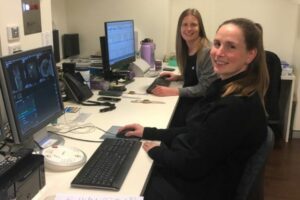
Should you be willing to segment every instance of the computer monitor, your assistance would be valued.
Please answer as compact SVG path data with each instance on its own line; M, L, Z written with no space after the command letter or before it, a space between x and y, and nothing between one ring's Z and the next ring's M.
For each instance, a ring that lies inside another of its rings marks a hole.
M64 109L60 91L58 77L53 53L51 45L6 56L0 58L0 71L1 87L4 105L4 109L6 110L7 117L14 143L21 144L33 138L41 145L48 143L51 139L46 131L45 127L63 114ZM2 108L0 112L4 112Z
M105 29L105 45L100 45L106 49L100 49L107 55L101 59L107 59L107 63L103 62L103 67L109 70L104 69L104 72L110 72L107 76L113 76L115 72L122 70L128 70L129 64L135 61L135 48L134 25L134 20L124 20L122 21L112 21L104 23ZM105 73L105 79L114 77L107 77Z
M63 54L63 58L75 58L79 56L80 55L80 51L79 34L77 33L71 33L69 34L64 34L62 37Z
M5 140L6 136L3 129L3 124L1 123L3 123L0 115L0 143L1 145L3 141ZM4 159L4 156L0 154L0 161L1 163ZM3 146L3 145L0 146L4 147Z

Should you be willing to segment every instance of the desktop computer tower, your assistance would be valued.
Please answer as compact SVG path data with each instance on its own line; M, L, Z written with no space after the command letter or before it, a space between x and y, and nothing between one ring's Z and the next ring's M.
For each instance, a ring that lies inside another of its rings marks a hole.
M108 62L107 53L107 48L105 38L105 36L102 36L98 39L100 39L100 46L101 50L102 64L106 66L107 66Z
M39 191L41 189L45 186L45 175L44 160L44 156L40 155L30 155L23 160L25 161L20 162L14 167L10 170L1 176L0 191L0 200L9 200L13 199L22 200L31 200Z
M58 30L54 30L52 31L53 37L53 49L55 61L56 63L60 62L60 52L59 37L59 32Z
M73 34L64 34L62 37L63 56L63 58L66 58L74 56L78 56L80 54L79 39L79 34L75 33Z
M110 68L108 64L108 57L106 41L104 40L106 40L105 36L102 36L99 38L100 40L101 55L102 59L103 71L104 79L108 81L111 81L112 77L112 73Z

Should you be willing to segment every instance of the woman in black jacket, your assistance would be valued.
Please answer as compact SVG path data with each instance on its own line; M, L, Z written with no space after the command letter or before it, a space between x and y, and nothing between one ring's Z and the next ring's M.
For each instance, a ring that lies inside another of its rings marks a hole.
M200 199L206 200L211 199L230 200L234 199L236 188L247 160L259 147L266 138L267 130L267 123L263 100L268 86L268 76L262 39L260 32L252 21L242 18L238 18L226 21L220 25L217 31L210 54L214 70L220 77L209 88L205 97L196 104L187 119L187 126L178 128L163 129L145 128L138 124L132 124L122 127L120 131L130 128L134 130L126 132L127 136L134 135L149 140L159 140L162 144L152 141L144 142L143 147L154 161L154 167L144 195L146 200L153 200Z

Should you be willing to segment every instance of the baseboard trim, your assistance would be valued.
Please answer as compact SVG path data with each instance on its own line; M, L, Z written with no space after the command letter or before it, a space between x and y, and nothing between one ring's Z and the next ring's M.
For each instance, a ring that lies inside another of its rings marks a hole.
M293 135L292 133L293 137L294 138L300 138L300 130L293 130Z

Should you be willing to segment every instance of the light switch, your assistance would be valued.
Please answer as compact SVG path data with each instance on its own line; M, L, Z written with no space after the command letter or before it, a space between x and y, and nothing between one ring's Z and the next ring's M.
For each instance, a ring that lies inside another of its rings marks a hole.
M10 25L12 26L7 26L7 37L9 42L12 41L20 40L18 39L20 38L19 31L19 26L15 25Z

